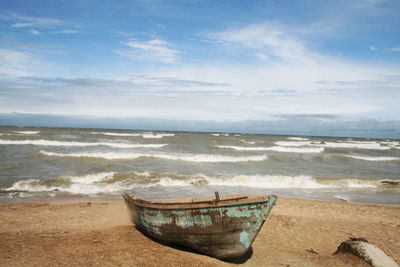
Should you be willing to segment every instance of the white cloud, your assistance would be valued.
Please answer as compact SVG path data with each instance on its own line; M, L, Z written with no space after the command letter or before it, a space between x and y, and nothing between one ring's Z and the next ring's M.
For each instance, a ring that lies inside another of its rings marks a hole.
M40 32L34 29L31 29L30 32L34 35L40 35Z
M13 50L0 48L0 74L8 76L24 76L33 74L32 70L36 64L37 60L34 55L28 52L24 52Z
M304 42L289 32L284 26L274 23L264 23L262 24L254 24L247 26L216 33L209 34L209 38L216 40L218 43L238 45L248 49L252 52L253 51L254 55L264 60L269 56L285 61L301 63L307 63L313 61L318 55L306 49Z
M130 50L116 51L121 55L125 56L133 60L137 60L142 61L140 60L158 61L168 63L172 63L178 60L179 51L167 47L170 45L166 42L158 39L153 39L148 41L141 41L131 40L127 42L122 42L122 44L127 46L131 48Z
M370 51L377 51L378 49L374 46L371 45L369 48Z
M21 28L22 27L29 27L44 28L48 28L56 26L59 26L65 23L64 21L57 19L47 18L35 17L31 17L22 15L15 13L11 13L8 17L9 20L13 20L17 22L13 24L12 23L11 27Z
M386 50L393 52L400 52L400 46L396 47L389 48Z

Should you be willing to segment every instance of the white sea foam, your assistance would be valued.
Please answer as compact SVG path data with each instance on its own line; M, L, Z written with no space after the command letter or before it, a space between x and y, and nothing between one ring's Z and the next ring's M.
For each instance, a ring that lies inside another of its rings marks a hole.
M369 161L396 161L400 160L400 158L396 157L379 157L365 156L347 155L342 155L345 157L353 158L355 159Z
M150 138L157 139L165 137L171 137L176 135L174 134L156 134L150 133L149 133L142 134L142 137L145 138Z
M308 176L298 175L300 176L292 176L270 175L256 175L250 176L244 175L241 175L228 178L224 178L206 177L207 184L215 186L242 186L264 188L322 188L327 186L325 186L317 183L312 177Z
M390 149L390 147L382 146L379 143L375 142L326 142L321 144L317 144L314 146L320 146L332 148L355 148L362 149L381 150L386 150Z
M51 146L74 147L78 147L101 146L105 146L117 148L160 148L168 145L166 144L138 144L120 143L116 143L94 142L92 143L88 142L78 142L62 141L42 140L44 139L38 140L6 140L0 139L0 145L28 145L47 146Z
M215 134L211 134L209 135L216 136L220 136L220 134L213 133Z
M15 191L13 190L24 191L36 192L43 191L53 191L57 189L57 187L55 186L48 186L41 184L39 179L27 179L29 180L25 180L19 181L15 183L11 186L10 187L5 189L7 191Z
M134 133L136 134L128 133L120 133L104 132L90 132L93 134L105 135L110 136L140 136L143 134Z
M303 141L310 140L308 138L298 137L289 137L286 139L299 141Z
M243 141L246 143L252 145L256 144L258 142L252 141Z
M357 141L335 142L326 142L304 141L276 141L275 144L279 146L292 147L304 146L315 147L341 148L356 148L360 149L383 150L387 150L391 148L392 147L386 146L381 146L381 144L377 142L373 141Z
M291 147L306 146L311 144L311 141L278 141L274 142L276 145L280 146Z
M110 160L123 159L135 159L143 157L152 158L164 159L171 160L177 160L195 162L217 163L218 162L235 162L258 161L262 161L268 159L267 155L253 156L247 156L237 157L220 155L206 154L172 154L150 153L133 153L111 152L97 152L75 153L59 153L43 151L40 151L41 154L49 156L64 157L78 157L101 158Z
M235 146L231 146L215 145L215 147L223 149L229 149L241 151L274 151L278 152L299 153L320 153L324 151L324 148L320 147L283 147L279 146L265 147L251 147Z
M37 134L41 132L39 131L12 131L15 133L28 135Z
M8 191L12 191L16 190L20 191L37 192L46 192L53 191L66 192L74 194L85 194L92 195L102 193L111 193L118 192L124 190L129 190L135 188L137 185L129 181L120 181L113 183L107 182L114 177L115 172L105 172L103 173L98 173L81 176L61 177L57 179L65 181L60 185L47 185L45 180L34 179L30 179L16 182L10 187L4 190Z
M304 175L293 176L275 175L243 175L216 177L199 174L190 177L165 174L157 174L154 176L150 173L146 171L141 173L136 172L132 172L136 178L132 180L132 176L128 174L125 179L117 179L117 181L111 182L116 176L116 172L107 172L97 173L80 176L56 177L53 181L49 180L30 179L17 182L4 190L8 191L47 192L53 191L66 192L74 194L85 194L116 193L140 187L144 187L161 186L166 187L189 186L195 186L199 185L208 186L233 186L262 188L275 189L289 189L293 188L308 189L350 188L376 188L381 184L377 181L373 180L352 178L340 179L316 178Z
M164 137L168 137L175 136L175 134L165 133L155 133L155 134L151 132L141 133L122 133L104 132L90 132L93 134L100 134L110 136L115 136L134 137L142 137L148 139L150 138L155 139L159 139Z
M380 144L392 147L399 146L400 144L400 142L392 141L383 141L385 142L380 142Z
M211 177L200 174L194 177L182 179L178 177L168 177L162 178L157 182L151 184L151 186L157 185L160 186L189 186L201 184L201 185L218 186L238 186L262 188L269 188L282 189L287 188L316 189L341 188L375 188L379 186L377 182L354 178L344 179L332 179L324 178L326 182L319 182L319 178L303 175L294 176L274 175L240 175L229 177Z

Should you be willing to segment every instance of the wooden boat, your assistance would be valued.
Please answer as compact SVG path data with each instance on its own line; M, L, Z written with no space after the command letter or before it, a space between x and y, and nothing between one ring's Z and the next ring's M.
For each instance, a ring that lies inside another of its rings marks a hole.
M255 196L239 195L220 197L216 191L216 198L198 199L163 200L145 200L139 199L127 194L123 195L130 214L131 220L140 231L162 242L174 244L190 248L219 259L231 259L241 257L247 253L261 228L268 216L277 198L276 196Z

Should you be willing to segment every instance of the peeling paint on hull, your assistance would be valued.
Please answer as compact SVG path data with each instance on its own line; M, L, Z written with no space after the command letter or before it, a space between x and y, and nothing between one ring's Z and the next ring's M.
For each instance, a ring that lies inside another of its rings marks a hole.
M196 208L196 204L190 205L190 208L175 208L169 209L165 208L161 209L149 207L144 207L139 204L132 198L124 196L132 221L138 229L163 242L181 245L220 259L228 259L242 256L246 254L268 216L277 198L274 196L269 196L266 201L253 203L247 203L243 204L238 201L228 206L215 206L209 205L209 207Z

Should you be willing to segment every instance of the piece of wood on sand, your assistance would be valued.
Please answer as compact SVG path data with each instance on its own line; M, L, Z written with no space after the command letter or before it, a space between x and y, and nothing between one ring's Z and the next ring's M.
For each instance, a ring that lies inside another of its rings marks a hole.
M350 253L362 259L370 264L375 267L398 267L398 265L393 259L388 256L380 249L374 245L369 243L366 239L362 238L351 238L341 243L334 254L343 253Z

